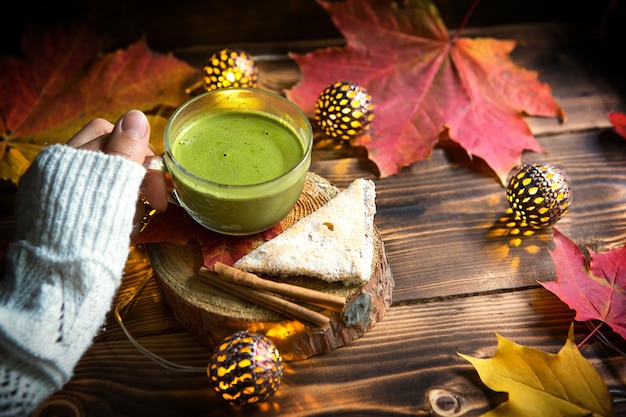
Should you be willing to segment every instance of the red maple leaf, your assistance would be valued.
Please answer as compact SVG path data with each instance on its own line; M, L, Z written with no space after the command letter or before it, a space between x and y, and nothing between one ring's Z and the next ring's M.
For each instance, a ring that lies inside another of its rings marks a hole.
M192 78L197 77L199 71L173 56L153 53L142 39L126 48L107 53L103 52L109 42L99 33L83 23L47 28L32 25L24 32L22 40L22 57L0 56L0 176L16 182L38 152L47 144L66 141L87 122L95 117L103 117L115 122L125 111L135 108L148 112L151 124L152 143L157 150L162 149L162 134L168 108L173 109L189 98L185 91ZM206 267L210 268L217 260L230 265L250 251L256 245L277 235L282 229L280 225L256 235L243 237L224 236L210 231L200 226L179 207L171 204L169 209L155 217L145 231L140 234L134 243L163 242L186 244L195 238L201 245ZM0 245L0 267L4 268L5 245Z
M612 111L608 113L608 117L614 128L617 133L626 139L626 113L621 113Z
M589 250L590 256L590 262L586 259L575 243L562 234L558 230L554 229L555 248L551 253L557 272L557 280L553 282L545 282L540 284L556 295L572 309L576 311L575 319L579 321L598 320L607 324L617 333L626 339L626 247L616 248L601 254Z
M75 24L52 27L29 26L22 35L22 57L0 56L0 138L0 177L16 182L42 147L52 143L65 142L92 118L102 117L114 122L126 111L135 108L148 112L169 107L175 108L188 98L184 91L190 80L198 74L198 70L170 55L157 54L150 50L142 39L126 49L103 53L109 41L87 24ZM154 116L152 121L155 146L159 150L162 135L158 128L166 123L159 121L164 117Z
M258 245L278 235L282 230L282 226L279 224L263 232L245 236L229 236L210 231L197 223L180 207L171 203L166 211L153 217L146 229L133 239L133 244L169 242L174 244L183 245L195 240L201 245L204 266L211 269L217 261L228 265L233 265L236 261L250 252Z
M517 66L508 57L516 42L491 39L451 38L432 1L416 0L405 6L391 0L352 0L328 2L317 0L329 13L334 23L348 41L346 47L321 49L305 54L290 54L300 67L301 79L286 95L311 116L319 93L328 85L336 81L350 81L364 86L372 97L375 115L369 133L354 140L354 144L365 146L383 177L395 174L403 167L428 157L441 135L446 135L461 145L468 153L483 158L504 183L510 170L520 163L523 150L543 152L523 118L523 114L549 117L564 116L564 112L554 100L549 86L538 81L536 73Z

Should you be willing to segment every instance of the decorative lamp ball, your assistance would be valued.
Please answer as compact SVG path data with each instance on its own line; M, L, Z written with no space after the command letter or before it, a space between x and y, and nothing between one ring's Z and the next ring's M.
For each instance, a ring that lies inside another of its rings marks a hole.
M221 397L232 405L242 407L250 406L267 400L277 391L280 384L283 372L282 358L277 348L268 338L261 334L244 331L239 331L224 339L220 345L216 347L208 367L207 373L215 390Z
M315 120L325 134L330 137L349 140L367 131L374 117L374 107L371 97L364 87L354 83L339 81L327 87L320 93L315 106Z
M567 214L571 204L571 189L567 178L558 167L545 163L524 164L511 178L506 191L507 199L517 220L521 221L532 227L540 228L552 225Z
M215 54L207 60L203 69L204 74L203 80L206 91L210 91L222 88L237 87L257 87L258 77L258 69L253 59L247 52L237 49L230 49L226 48Z

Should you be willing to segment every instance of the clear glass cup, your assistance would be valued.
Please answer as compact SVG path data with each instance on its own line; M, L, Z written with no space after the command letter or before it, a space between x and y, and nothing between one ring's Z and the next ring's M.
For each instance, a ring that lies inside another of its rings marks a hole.
M189 100L176 110L167 123L164 135L164 163L173 180L175 197L178 203L201 225L211 230L228 235L244 235L256 233L272 227L287 215L299 198L310 166L312 146L312 130L309 120L297 106L282 96L264 90L249 88L227 88L204 93ZM186 162L181 162L184 154L180 148L192 142L191 151L187 151ZM238 165L228 165L231 157L239 157ZM257 153L261 153L262 163L258 161ZM301 151L296 155L293 145ZM245 153L238 153L238 149L245 149ZM291 158L281 159L284 154Z

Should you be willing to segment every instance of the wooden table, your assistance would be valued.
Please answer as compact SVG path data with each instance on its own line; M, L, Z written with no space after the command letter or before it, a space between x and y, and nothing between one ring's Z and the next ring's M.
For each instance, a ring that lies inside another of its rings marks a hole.
M517 343L556 353L564 343L575 313L537 282L555 280L555 268L548 250L554 247L550 228L518 241L507 235L500 220L507 208L504 189L480 161L470 161L461 149L451 145L437 147L429 159L417 162L390 178L378 179L363 150L318 146L311 169L342 188L358 177L374 179L377 186L377 225L384 240L395 283L393 304L381 322L363 337L328 354L302 361L286 363L284 380L277 394L260 407L244 411L230 408L212 390L205 374L168 371L141 354L127 339L111 313L104 328L76 368L75 376L62 391L50 398L39 415L55 411L62 415L113 416L221 416L228 415L341 416L384 415L477 416L506 397L482 386L475 369L456 353L487 357L495 353L497 333ZM554 96L567 113L567 123L560 125L557 120L528 118L529 125L548 155L524 154L524 161L545 160L561 167L570 178L575 202L570 213L556 227L578 244L601 252L626 244L626 140L613 133L606 115L609 110L626 111L626 67L623 54L618 62L611 62L615 51L606 43L590 40L584 28L548 23L474 28L464 34L522 40L512 58L523 67L539 71L541 80L552 85ZM183 330L166 307L154 280L150 280L125 316L125 324L137 341L157 355L179 364L204 367L211 352ZM299 69L283 53L296 48L293 44L241 44L254 54L272 54L271 58L259 61L264 88L277 89L295 84ZM581 353L593 364L611 389L626 391L626 359L595 337L582 346ZM128 295L151 269L143 249L134 248L116 303ZM180 57L198 67L215 49L208 45L173 51ZM10 191L2 193L2 224L10 228L10 209L15 195ZM626 352L626 342L603 326L603 333L621 350ZM575 323L577 342L590 331L585 323ZM626 415L626 403L616 403L616 415ZM303 48L328 45L327 41L299 45Z

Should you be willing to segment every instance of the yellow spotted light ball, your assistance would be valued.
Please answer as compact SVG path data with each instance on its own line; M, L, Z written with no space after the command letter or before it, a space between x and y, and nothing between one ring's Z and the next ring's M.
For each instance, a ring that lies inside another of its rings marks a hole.
M559 167L545 163L535 163L524 165L512 175L506 190L507 199L516 219L532 227L539 228L552 225L567 214L571 205L571 190L568 180Z
M223 88L238 87L257 87L258 83L258 69L252 57L246 52L242 50L226 48L213 55L207 60L203 69L203 82L206 90L210 91Z
M207 369L207 373L215 390L225 400L233 406L246 407L265 401L273 395L279 388L283 372L282 358L278 350L271 340L261 334L245 331L238 331L224 339L215 349Z
M374 107L371 97L363 86L350 82L339 81L327 87L320 93L315 106L315 120L325 134L330 137L349 140L367 131L374 117Z

